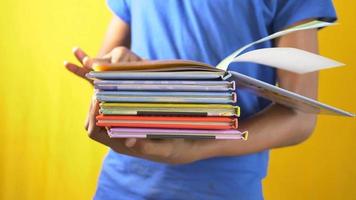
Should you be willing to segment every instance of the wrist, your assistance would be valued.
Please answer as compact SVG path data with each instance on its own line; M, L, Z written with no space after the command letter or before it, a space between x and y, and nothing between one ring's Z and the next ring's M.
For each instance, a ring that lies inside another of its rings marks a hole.
M222 141L212 140L195 140L197 141L193 141L193 147L192 149L194 153L193 154L193 158L195 161L217 157L222 156L219 148L217 147L219 142L221 142Z

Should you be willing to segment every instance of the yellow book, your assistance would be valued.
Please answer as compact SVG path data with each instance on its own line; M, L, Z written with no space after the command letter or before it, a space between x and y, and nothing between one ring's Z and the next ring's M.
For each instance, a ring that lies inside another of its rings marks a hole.
M105 115L155 115L178 116L240 116L240 107L226 104L183 104L161 103L100 103L100 112Z

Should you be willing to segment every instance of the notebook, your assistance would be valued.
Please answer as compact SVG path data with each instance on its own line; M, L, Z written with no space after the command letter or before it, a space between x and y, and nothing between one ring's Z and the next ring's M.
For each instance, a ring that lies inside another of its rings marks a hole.
M100 103L100 112L104 115L148 115L171 116L240 116L240 107L226 104L183 104L161 103L152 104L148 103Z
M108 130L108 135L112 138L139 138L160 139L165 138L174 139L178 138L189 139L237 139L247 140L248 136L248 131L242 132L236 130L205 130L183 129L166 129L144 128L112 128Z
M137 70L135 71L122 71L118 72L112 71L93 71L89 72L86 76L91 79L115 80L174 80L220 80L224 77L228 76L228 73L221 71L220 72L214 71L192 71L162 72L163 71L155 72L146 72L142 73L142 71ZM94 67L95 70L102 70L100 69L110 70L110 67L113 67L112 70L119 70L121 66L119 66L126 63L121 63L119 65L117 64L109 66L99 66ZM141 62L133 62L127 65L142 66L146 64L152 65L149 62L155 62L153 63L162 62L167 63L164 61L143 61ZM172 62L177 62L176 60Z
M216 91L220 92L233 91L235 90L235 81L230 82L226 81L191 81L157 80L114 80L110 81L104 80L95 80L94 83L96 89L110 91L200 91L198 92L207 91Z
M99 101L108 102L144 102L151 103L149 102L170 103L207 103L211 104L216 103L236 103L237 99L235 92L223 92L219 93L209 92L141 92L119 91L114 92L106 91L100 91L96 93L96 97Z
M237 129L238 125L237 119L234 117L175 117L153 116L111 116L99 115L96 117L97 121L97 126L110 127L124 127L147 128L162 128L185 129L212 129L216 130Z

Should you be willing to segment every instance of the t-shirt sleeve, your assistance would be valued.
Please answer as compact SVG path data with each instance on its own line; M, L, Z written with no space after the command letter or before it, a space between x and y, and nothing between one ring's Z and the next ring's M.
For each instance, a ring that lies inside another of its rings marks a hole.
M131 20L131 15L129 7L127 0L107 0L107 4L110 9L113 13L124 21L128 24L130 24Z
M323 21L331 22L336 21L337 18L335 10L333 5L332 0L277 0L277 3L275 15L273 22L272 28L274 32L279 31L293 25L298 22L309 19L317 19Z

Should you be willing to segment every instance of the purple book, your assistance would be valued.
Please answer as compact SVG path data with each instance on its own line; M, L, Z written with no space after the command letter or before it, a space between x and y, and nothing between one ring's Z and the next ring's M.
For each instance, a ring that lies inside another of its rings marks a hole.
M240 139L247 140L248 135L248 131L242 132L235 130L201 130L179 129L160 129L138 128L112 128L108 130L108 135L112 138L138 138L161 139L171 139L175 138L196 139Z

